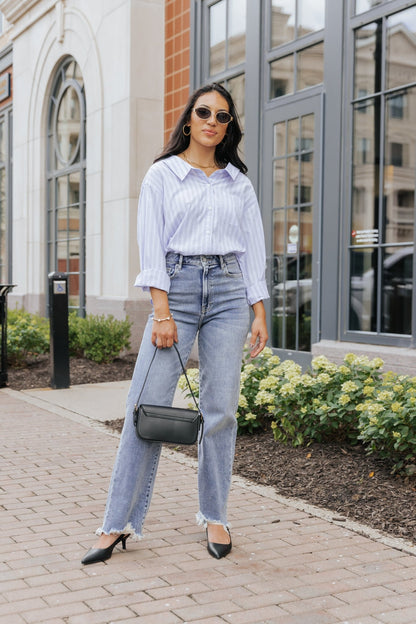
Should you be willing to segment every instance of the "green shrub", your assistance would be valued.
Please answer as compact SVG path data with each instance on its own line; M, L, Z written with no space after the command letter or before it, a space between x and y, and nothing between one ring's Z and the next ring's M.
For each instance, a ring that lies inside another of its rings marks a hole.
M85 318L80 317L74 311L68 316L69 346L70 356L85 357L99 363L110 362L118 356L123 349L129 348L131 324L128 320L116 320L112 315L106 316L99 316L89 315ZM28 357L48 352L49 348L49 320L21 309L9 310L7 337L8 361L11 366L22 366Z
M285 443L289 442L296 446L316 441L345 441L356 444L359 436L358 423L359 415L355 408L374 393L375 389L381 382L380 369L384 362L379 358L370 361L366 356L359 357L352 354L347 354L342 365L338 366L323 356L312 359L312 370L302 374L293 362L286 361L279 365L273 372L279 380L278 390L274 403L274 409L270 410L273 420L272 426L275 439Z
M117 320L112 315L104 316L87 315L85 318L71 319L71 351L76 353L81 352L87 358L98 363L107 363L112 361L118 356L122 350L130 347L130 340L131 324L129 320Z
M408 475L416 475L416 377L410 377L389 372L382 374L380 370L383 365L382 359L346 354L343 365L337 366L322 355L312 360L311 370L303 374L300 366L291 360L282 361L267 348L254 360L249 360L249 356L245 356L242 365L239 404L237 415L238 433L253 433L270 421L275 440L297 446L318 442L335 441L355 444L362 443L370 454L374 453L390 462L393 472ZM188 373L194 394L199 397L198 369L191 369ZM182 375L179 386L186 391L186 383Z
M36 356L48 352L49 348L49 325L48 320L35 314L32 314L22 309L16 309L8 311L7 340L7 353L8 363L12 366L18 367L23 365L26 359L30 356Z
M78 316L76 312L73 311L69 313L68 320L69 351L70 356L77 357L83 357L83 349L80 336L81 334L81 329L84 319Z
M280 361L278 357L273 355L271 349L267 348L254 360L249 360L250 357L248 353L244 359L242 365L239 402L238 410L237 414L238 434L247 433L252 433L263 428L268 417L268 412L267 407L263 407L255 402L258 393L261 380L267 376L270 368ZM199 397L199 369L188 369L187 374L193 392L196 397ZM184 376L182 375L179 381L179 388L184 391L187 398L192 398ZM195 409L194 401L189 401L189 408Z
M392 462L394 472L412 475L416 473L416 378L395 374L390 372L385 375L381 386L377 388L372 397L356 407L360 414L359 423L360 439L370 453L376 453L380 456Z

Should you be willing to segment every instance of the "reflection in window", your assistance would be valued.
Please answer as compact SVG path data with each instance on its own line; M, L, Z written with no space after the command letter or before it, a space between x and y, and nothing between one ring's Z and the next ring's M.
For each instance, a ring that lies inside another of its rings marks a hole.
M413 112L416 108L416 6L380 19L355 31L354 68L353 135L350 267L350 298L349 329L381 333L410 334L412 325L412 300L413 260L416 164L416 117Z
M270 66L271 70L271 90L270 97L274 98L289 94L294 92L294 55L292 54L272 62Z
M375 6L389 2L390 0L356 0L355 7L355 13L358 14L363 12L369 10Z
M271 47L274 48L293 40L296 36L295 26L296 16L296 0L272 0L271 7Z
M232 97L239 117L240 123L243 133L242 139L239 145L239 151L244 161L244 153L245 149L244 138L245 116L245 74L241 74L227 80L225 85Z
M382 289L381 332L400 334L411 334L413 279L413 246L411 247L398 247L386 248L383 253L382 276Z
M381 52L382 20L367 25L355 31L355 56L354 63L355 67L354 80L354 98L361 97L372 94L379 90L379 84L375 82L381 78L380 70L376 69L376 63L381 63Z
M229 0L228 27L228 67L233 67L240 64L245 61L245 55L246 41L245 37L246 29L246 2L241 0Z
M387 18L387 54L386 71L387 75L386 88L390 89L415 82L416 80L415 59L415 47L414 42L416 34L416 7L413 7L392 15Z
M375 141L374 132L374 124L379 124L380 114L380 100L378 98L367 101L367 115L360 114L360 104L354 106L353 118L354 130L352 176L353 195L352 206L352 241L362 240L362 232L369 230L378 230L378 212L374 210L374 198L378 193L380 169L379 165L380 153L380 141Z
M8 229L9 223L6 196L6 182L5 167L1 166L0 169L0 283L8 283L8 242Z
M209 39L210 41L210 73L213 74L218 73L224 70L226 65L226 0L222 0L210 7L209 17L210 33Z
M57 72L51 94L49 113L48 134L48 271L58 271L68 274L69 292L69 308L78 310L81 315L85 312L85 100L83 82L78 64L71 58L67 58Z
M323 29L325 25L325 0L315 0L313 3L308 0L271 0L271 48L275 48L283 44L294 40L306 35Z
M407 115L400 117L391 116L392 107L388 104L393 98L387 97L385 128L385 134L386 148L384 174L385 235L385 241L389 243L401 243L413 241L414 235L414 207L399 206L399 197L403 198L406 187L409 194L414 192L416 168L416 146L415 129L416 119L409 119ZM408 90L405 96L400 96L409 102L409 107L416 106L416 87Z
M239 65L245 61L245 56L246 42L245 38L246 28L246 4L245 0L220 0L209 7L209 74L212 76Z
M276 50L276 56L279 52L279 47L290 42L294 42L295 51L288 54L283 50L279 57L270 61L270 98L272 99L287 95L318 84L323 83L323 56L324 48L321 33L325 25L325 0L319 0L312 2L305 0L270 0L270 7L271 15L270 48ZM302 37L316 32L320 33L313 37L309 37L307 47Z
M390 118L403 119L405 114L406 100L406 94L404 93L402 94L395 95L387 100L388 114Z
M11 143L12 121L12 115L11 111L5 111L0 117L0 283L5 284L10 283L12 279L11 262L11 193L9 193L11 172Z
M325 0L315 0L312 2L309 0L298 0L298 9L297 32L298 37L323 29L325 25Z
M312 46L300 51L297 56L297 83L296 90L300 90L323 82L323 62L324 44L320 42L319 44Z
M313 225L313 178L314 115L310 114L274 124L273 200L273 265L272 306L273 322L272 345L277 348L310 351L311 345L311 312Z

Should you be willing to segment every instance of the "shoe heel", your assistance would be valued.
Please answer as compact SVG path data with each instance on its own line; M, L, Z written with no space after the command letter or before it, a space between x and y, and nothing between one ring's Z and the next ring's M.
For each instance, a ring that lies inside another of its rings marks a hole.
M126 542L129 536L129 534L125 535L124 534L121 538L122 544L122 549L125 550L126 550Z

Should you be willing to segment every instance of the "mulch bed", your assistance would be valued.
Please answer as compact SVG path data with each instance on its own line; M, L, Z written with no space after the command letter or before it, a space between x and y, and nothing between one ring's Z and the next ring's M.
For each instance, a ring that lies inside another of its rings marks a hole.
M247 478L258 484L273 486L278 494L288 497L301 498L309 503L331 510L336 518L342 517L357 521L391 535L403 538L416 544L416 479L391 475L389 463L366 455L362 448L336 444L313 444L308 447L294 448L274 442L271 430L251 436L245 435L237 437L234 473ZM98 364L82 358L71 358L70 365L71 385L124 380L131 378L135 361L134 354L116 359L112 364ZM17 390L50 386L49 357L43 356L28 362L26 368L18 369L11 368L8 372L9 387ZM196 457L197 450L196 446L174 447L189 456ZM123 420L105 423L111 428L121 430Z

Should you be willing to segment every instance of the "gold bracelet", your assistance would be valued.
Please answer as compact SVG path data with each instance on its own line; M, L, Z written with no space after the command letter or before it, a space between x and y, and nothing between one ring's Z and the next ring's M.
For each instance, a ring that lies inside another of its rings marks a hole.
M167 317L158 319L158 318L153 317L153 320L159 323L164 321L168 321L174 318L172 317L174 316L170 315Z

